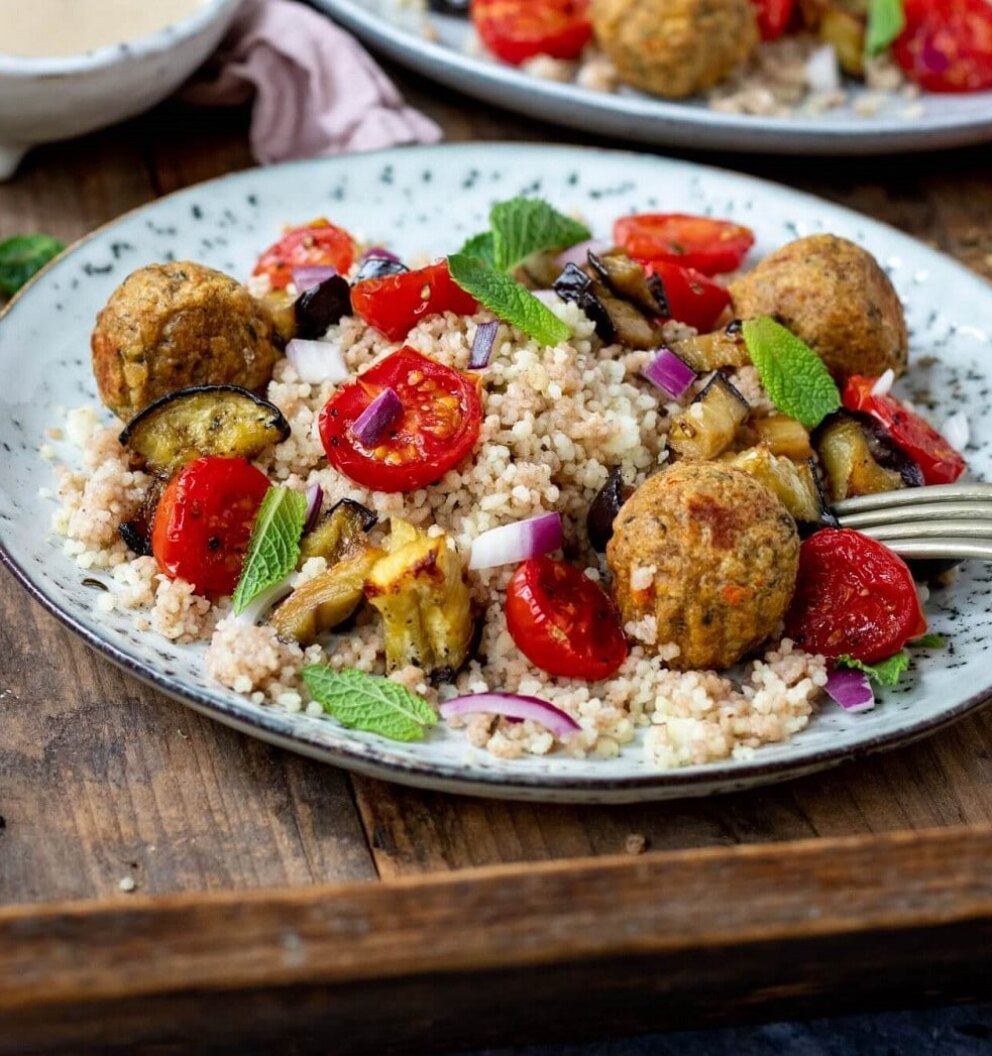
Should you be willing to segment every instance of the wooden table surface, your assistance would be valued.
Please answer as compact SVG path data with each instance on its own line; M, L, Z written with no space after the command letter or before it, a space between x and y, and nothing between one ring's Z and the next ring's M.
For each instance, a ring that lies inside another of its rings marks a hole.
M488 864L620 853L631 834L643 835L651 849L696 847L992 822L992 712L979 715L915 746L781 786L708 800L608 808L523 805L464 799L406 789L349 775L236 734L141 685L92 652L33 603L4 571L0 586L0 903L122 896L118 883L127 876L148 893L245 888L396 876ZM0 186L0 236L41 229L69 241L129 209L188 184L250 165L244 111L208 112L168 105L128 125L33 152L14 181ZM992 277L992 155L984 149L928 156L860 160L700 157L808 190L880 218L949 252L980 273ZM447 91L398 74L407 95L442 124L449 140L577 140L577 135L454 98Z

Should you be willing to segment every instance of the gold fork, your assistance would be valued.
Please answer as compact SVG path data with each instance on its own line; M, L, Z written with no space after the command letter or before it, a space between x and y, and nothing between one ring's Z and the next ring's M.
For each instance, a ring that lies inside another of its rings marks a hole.
M880 541L900 555L909 558L974 558L992 561L992 483L974 482L911 488L843 500L832 507L842 527L854 529Z

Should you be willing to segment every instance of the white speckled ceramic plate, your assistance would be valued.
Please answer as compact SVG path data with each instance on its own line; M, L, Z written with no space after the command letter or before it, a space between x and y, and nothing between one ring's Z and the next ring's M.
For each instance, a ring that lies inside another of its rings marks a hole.
M483 224L491 201L523 192L542 194L565 210L580 209L600 233L622 212L659 208L731 216L757 230L756 258L798 235L826 230L854 239L877 254L906 301L915 355L936 354L940 362L914 371L902 390L928 389L940 400L940 415L964 409L971 418L974 438L967 454L977 476L992 477L992 415L988 411L992 372L992 290L957 264L888 227L820 200L728 172L626 153L533 146L473 144L319 160L239 173L163 198L100 230L57 260L10 304L0 329L0 557L40 602L106 657L196 709L252 735L348 768L402 782L488 796L551 800L621 801L707 794L792 777L919 737L975 709L992 687L988 642L992 613L992 573L982 564L967 566L955 587L935 594L927 609L933 628L949 638L949 650L918 655L910 676L871 712L853 717L827 704L793 741L759 749L751 759L661 773L648 768L635 744L614 761L578 760L555 755L507 763L470 748L459 734L441 728L421 744L398 744L344 729L332 721L256 705L210 682L203 671L202 648L174 645L149 633L137 634L128 615L97 616L92 609L97 592L47 529L54 506L38 489L53 484L51 466L38 453L45 429L57 421L56 409L96 402L87 341L95 315L115 286L132 270L151 261L190 257L243 277L283 223L325 214L365 237L388 243L402 253L451 251Z
M656 145L766 153L847 155L926 150L992 141L992 92L957 95L925 94L918 114L905 98L897 95L870 116L858 115L854 101L868 94L866 89L854 88L849 104L818 115L796 115L783 118L719 113L699 101L668 101L627 88L611 94L536 78L508 65L465 51L471 30L466 19L432 13L420 14L402 0L308 0L384 55L448 87L496 105L584 131ZM426 39L421 28L426 22L436 39Z

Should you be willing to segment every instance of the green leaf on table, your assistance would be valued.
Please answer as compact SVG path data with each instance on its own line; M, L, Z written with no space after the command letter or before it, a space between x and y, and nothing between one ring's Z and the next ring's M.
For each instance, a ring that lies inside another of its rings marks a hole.
M932 633L927 633L909 641L908 645L915 648L932 649L946 648L946 641L940 634Z
M743 322L743 334L748 352L767 394L778 410L797 420L808 429L812 429L841 405L840 393L822 360L808 345L772 318L764 316Z
M38 271L65 248L62 242L46 234L17 235L0 242L0 295L11 296L15 293Z
M517 327L544 345L554 346L569 338L571 329L527 289L504 272L494 269L478 258L459 253L448 257L449 271L454 281L500 319Z
M401 685L386 678L371 675L352 669L336 671L327 666L318 664L305 667L302 673L304 682L310 693L326 712L347 727L377 734L398 741L412 741L422 739L425 729L438 723L436 712L427 701Z
M836 666L861 671L868 675L871 680L882 686L892 687L897 684L902 674L908 669L910 661L909 653L904 649L890 657L875 664L867 664L849 655L841 655L836 662Z
M518 197L492 205L490 216L494 254L494 267L504 271L509 271L536 253L553 250L564 250L591 237L591 233L585 225L562 214L542 199Z
M903 0L869 0L867 27L865 37L865 53L870 56L875 56L888 48L898 37L905 26L905 17L903 7Z
M266 494L256 516L248 549L241 574L232 599L234 613L240 615L251 601L264 590L280 582L294 570L299 559L301 538L306 516L307 504L305 494L285 487L271 487Z

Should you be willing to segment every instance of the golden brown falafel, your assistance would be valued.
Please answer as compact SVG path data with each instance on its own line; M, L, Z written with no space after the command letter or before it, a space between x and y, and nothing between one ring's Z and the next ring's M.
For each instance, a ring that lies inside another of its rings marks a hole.
M728 668L757 647L775 631L793 595L798 567L799 540L795 522L772 492L748 474L727 465L686 460L650 477L621 508L606 553L614 579L614 593L625 624L653 616L657 619L657 644L675 642L682 650L671 666L683 670Z
M205 265L184 261L146 266L133 273L116 289L98 316L91 340L93 368L102 401L118 416L127 420L149 403L175 389L198 384L236 384L251 389L260 389L269 382L276 357L275 330L271 315L234 279Z
M596 39L616 67L622 81L649 92L669 98L681 98L708 89L723 80L752 53L759 41L756 17L750 0L592 0L590 12Z
M818 234L791 242L766 257L752 270L730 284L735 313L742 318L772 315L815 350L837 380L842 381L853 374L878 375L890 368L898 375L905 371L908 355L908 336L902 305L888 277L871 254L851 241L829 234Z

